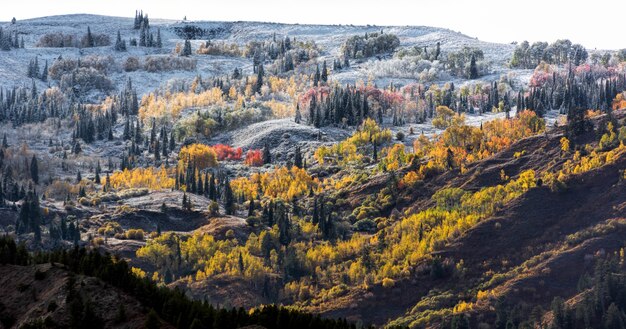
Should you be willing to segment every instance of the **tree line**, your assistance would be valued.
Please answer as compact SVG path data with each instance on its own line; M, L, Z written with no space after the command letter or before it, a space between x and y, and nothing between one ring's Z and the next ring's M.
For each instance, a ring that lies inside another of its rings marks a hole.
M181 290L171 290L163 286L158 286L147 279L142 279L134 275L126 262L110 255L103 255L96 251L90 251L83 248L65 249L31 255L22 244L17 244L11 237L0 237L0 264L10 264L21 265L50 263L63 264L67 270L76 275L82 275L95 277L131 295L155 313L148 316L145 325L151 328L158 328L160 324L156 314L166 321L178 328L209 328L216 329L237 328L250 325L259 325L269 329L296 328L326 328L341 329L356 328L355 324L351 324L344 319L324 319L319 316L273 305L264 306L248 312L242 308L236 309L217 308L205 302L190 300ZM68 294L69 303L82 306L69 311L72 319L70 328L79 328L87 322L93 327L103 327L102 320L91 314L84 314L90 311L84 307L84 301L75 302L76 294Z

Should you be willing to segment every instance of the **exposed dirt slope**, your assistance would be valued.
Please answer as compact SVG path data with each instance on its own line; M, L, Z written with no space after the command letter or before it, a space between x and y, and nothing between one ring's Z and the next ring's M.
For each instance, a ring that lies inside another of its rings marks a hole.
M368 323L382 324L394 318L405 316L409 318L414 314L411 310L429 291L450 292L453 297L427 307L433 310L453 307L459 300L475 301L477 291L482 287L496 290L512 304L524 300L542 305L546 308L555 296L575 296L577 279L589 268L593 257L613 252L623 246L623 237L626 208L626 183L620 180L621 171L626 167L626 157L622 156L613 163L571 178L565 191L553 192L547 187L534 188L496 213L449 243L447 247L436 255L455 264L463 260L465 269L464 278L452 277L436 280L431 277L429 261L416 264L411 277L400 281L391 289L375 285L366 290L359 288L315 311L332 316L342 316ZM556 133L548 136L538 136L522 140L508 149L485 160L476 162L462 175L457 171L448 172L429 179L419 189L406 194L398 202L399 207L408 206L417 211L433 205L431 195L443 187L459 187L470 191L501 183L500 174L502 169L510 178L529 168L541 172L559 165L565 160L560 157L559 140L561 135ZM363 192L371 191L386 184L384 179L373 179L368 186L353 190L351 199L357 200ZM492 316L486 305L484 311L479 308L474 321ZM501 279L484 284L499 273ZM413 312L422 312L425 308L416 308ZM523 151L523 155L515 157L515 153ZM574 240L572 234L579 234Z
M34 320L48 318L47 323L53 323L60 328L68 327L70 319L69 303L67 303L68 285L70 273L59 264L43 264L30 266L0 265L0 319L2 328L19 327ZM147 311L136 299L96 278L77 275L73 288L84 300L89 302L93 311L103 322L106 328L141 328L146 319ZM118 306L121 302L125 307L125 320L117 322L115 318L118 313ZM161 328L174 328L167 324L163 323Z

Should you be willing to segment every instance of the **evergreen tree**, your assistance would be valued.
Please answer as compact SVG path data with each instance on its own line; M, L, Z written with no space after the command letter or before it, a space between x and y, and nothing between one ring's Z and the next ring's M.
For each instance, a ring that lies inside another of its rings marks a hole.
M105 183L105 187L106 191L109 191L111 188L110 177L108 173L106 174Z
M377 163L378 159L377 144L375 143L374 142L373 151L373 159L375 163L376 161Z
M213 201L217 201L217 192L216 187L215 178L213 174L211 174L210 179L208 195L209 199Z
M187 196L185 192L183 195L182 204L182 208L185 210L190 210L190 201L189 201Z
M202 175L200 174L198 174L198 180L196 186L197 186L196 188L197 192L195 192L199 195L203 195L204 193L204 183L202 180Z
M315 123L316 104L316 97L314 94L313 97L311 99L309 106L309 111L308 124L310 124L311 125Z
M155 161L160 161L161 149L159 139L156 139L154 143L153 151L154 153Z
M232 189L230 183L228 179L227 178L224 184L224 203L225 213L228 215L234 215L235 211L235 200Z
M181 55L187 57L192 55L192 50L190 41L188 40L189 39L185 40L183 49Z
M139 46L141 47L145 47L146 45L147 37L147 33L146 29L142 26L140 29ZM186 47L186 42L185 45ZM185 56L184 54L183 56Z
M157 34L155 46L157 48L162 48L162 42L160 29L161 28L157 29Z
M289 221L288 217L285 211L284 210L280 212L280 216L278 221L279 231L279 242L285 247L289 245L291 241L291 225Z
M294 118L295 123L300 124L301 120L301 112L299 107L299 103L297 103L296 107L295 116L295 120Z
M100 173L101 171L101 167L98 159L97 164L95 171L94 183L99 184L101 183Z
M232 80L233 79L237 80L241 78L241 73L239 69L239 68L236 67L233 72L232 76Z
M72 153L74 154L78 154L82 152L82 148L81 147L80 142L76 141L73 148Z
M174 130L172 129L170 133L169 142L169 151L171 152L175 151L176 145L175 136L174 134Z
M168 147L168 139L167 134L164 128L163 128L161 133L162 139L162 153L163 157L167 158L169 156Z
M67 223L65 217L61 217L60 225L61 237L64 240L66 240L68 236L68 230Z
M239 269L240 273L243 274L245 269L243 258L241 252L240 252L238 257L238 261Z
M316 88L319 84L320 76L320 72L319 63L316 68L316 71L314 75L314 85Z
M88 25L87 34L87 47L95 47L95 42L89 26Z
M257 79L255 87L255 93L261 93L261 89L263 85L264 73L264 69L263 64L260 64L257 70Z
M38 163L38 161L35 155L34 154L31 160L30 169L31 178L35 184L38 184L39 182Z
M272 162L270 150L269 145L270 144L266 142L263 151L263 163L265 164L269 164Z
M118 31L115 45L115 50L121 52L121 51L125 51L127 50L126 45L126 43L121 37L120 31Z
M449 169L453 169L454 167L455 162L454 161L454 154L452 150L448 147L446 153L446 160L447 168Z
M47 82L48 76L48 62L46 59L45 64L43 70L40 76L40 78L43 82Z
M325 83L327 83L328 79L328 73L326 61L324 61L323 64L323 66L321 74L321 80Z
M300 147L298 146L296 146L294 157L294 166L295 166L302 169L303 167L303 161Z
M477 67L476 60L475 56L472 54L470 63L469 72L469 79L474 79L478 78L478 71Z

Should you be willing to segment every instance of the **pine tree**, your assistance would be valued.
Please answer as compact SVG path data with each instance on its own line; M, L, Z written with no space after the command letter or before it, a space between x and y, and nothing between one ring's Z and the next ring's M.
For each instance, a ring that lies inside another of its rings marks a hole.
M188 198L185 192L183 195L182 204L182 208L186 210L190 210Z
M74 154L78 154L82 152L82 148L81 147L80 142L76 141L73 148L72 153Z
M242 275L244 272L245 267L244 266L244 261L241 252L239 254L238 260L239 270Z
M303 161L300 147L298 146L296 146L294 157L294 166L295 166L302 169L303 167Z
M316 88L319 84L320 76L320 72L319 63L316 68L316 71L314 75L314 85Z
M315 123L315 116L317 103L316 101L316 97L314 94L313 97L311 99L309 106L309 111L308 124L312 125L313 124Z
M89 26L88 25L87 34L87 47L95 47L95 42Z
M106 174L105 183L105 187L106 191L108 191L112 188L111 187L110 177L108 173Z
M204 183L202 180L202 175L200 174L198 174L198 178L196 192L199 195L203 195L204 193Z
M291 241L291 236L290 232L291 226L288 218L286 213L283 211L280 216L279 219L278 223L279 229L279 242L285 247L289 245Z
M182 56L187 57L192 55L192 50L190 41L188 39L186 40L185 40L183 49L181 55Z
M167 158L169 156L168 147L168 139L167 134L164 128L163 128L161 133L162 139L162 154L164 158Z
M235 211L235 200L232 189L230 183L228 179L227 178L224 184L224 205L225 211L227 215L234 215Z
M61 235L61 239L66 240L68 236L68 229L66 219L65 217L61 217L60 225Z
M294 118L295 123L300 124L301 120L301 112L299 107L299 103L297 103L296 107L295 116L295 120Z
M101 183L100 173L101 171L101 167L98 159L97 164L95 171L94 183L99 184Z
M233 71L232 78L233 79L237 80L241 78L241 73L239 69L239 68L236 67Z
M9 147L7 140L6 132L3 136L2 145L2 147L6 149L7 148Z
M213 174L211 174L210 179L208 195L209 199L213 201L217 201L217 192L216 187L215 178Z
M373 158L374 162L377 162L378 160L377 145L378 144L374 143L373 150Z
M175 136L174 134L174 130L172 129L170 133L169 142L169 151L171 152L175 151L176 145Z
M469 74L469 79L474 79L478 78L478 71L477 67L476 60L475 56L472 54L470 63Z
M45 64L43 70L40 76L40 78L43 82L47 82L48 76L48 62L46 59Z
M80 171L77 171L76 182L79 183L82 181L82 177Z
M161 28L157 29L157 34L155 47L160 48L162 48L162 42L160 29Z
M269 164L272 162L270 150L269 145L270 144L266 142L264 147L263 154L263 163L265 164Z
M39 182L38 165L38 161L35 155L34 154L31 160L30 168L31 178L35 184L38 184Z
M257 70L257 79L255 87L255 92L260 94L261 93L261 89L263 85L264 71L264 69L263 64L260 64Z
M126 43L121 37L120 31L118 31L115 45L115 50L121 52L121 51L125 51L127 50L126 45Z
M454 154L452 150L448 147L446 153L446 160L447 168L450 169L454 168L454 163L455 165L454 158Z
M159 139L155 139L153 150L155 159L155 161L160 161L161 149L161 148L160 144Z
M323 66L321 74L321 79L325 84L328 80L328 73L326 61L324 61L323 64Z
M146 33L146 29L142 26L140 29L139 46L144 47L146 46L146 39L147 41Z

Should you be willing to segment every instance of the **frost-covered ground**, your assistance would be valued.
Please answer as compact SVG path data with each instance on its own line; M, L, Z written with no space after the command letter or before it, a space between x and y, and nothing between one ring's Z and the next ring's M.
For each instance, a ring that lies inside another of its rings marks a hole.
M500 74L508 72L504 65L514 49L513 45L484 42L447 29L421 26L400 26L394 27L335 25L298 25L252 22L228 22L183 21L155 19L149 19L153 34L160 28L163 41L163 49L128 46L129 52L115 52L112 46L80 49L76 48L41 48L34 46L45 33L56 32L82 37L90 26L92 33L109 35L113 44L119 30L123 39L139 38L139 31L133 29L133 18L126 18L78 14L59 16L45 17L20 21L15 24L4 23L0 26L6 31L18 31L20 36L24 38L26 49L18 49L0 53L0 85L8 87L32 83L26 76L28 62L36 57L40 58L40 64L47 60L51 64L57 57L72 58L93 54L113 56L118 67L111 76L119 89L129 77L135 81L141 81L137 86L142 94L158 88L170 80L189 78L199 74L203 76L221 76L232 73L235 67L242 68L246 74L251 72L251 61L245 58L193 55L198 62L196 72L178 71L162 73L151 73L140 71L127 73L122 70L122 66L128 56L135 56L140 58L150 55L162 55L171 54L177 43L183 42L173 29L189 24L212 31L216 31L212 41L244 44L253 40L268 40L275 35L280 38L287 36L301 40L313 40L322 48L321 59L331 62L339 54L341 44L350 36L382 31L395 34L400 38L401 47L415 46L424 47L433 47L437 42L441 43L443 51L458 50L464 46L479 47L484 51L486 59L492 64L493 73L484 79L489 80L496 80ZM374 58L362 63L356 63L352 68L339 72L330 77L344 83L353 83L358 80L368 80L378 59ZM378 77L375 82L380 85L395 84L406 84L416 80L398 77ZM199 47L201 40L192 40L193 49ZM42 89L47 83L38 82Z
M332 67L332 62L339 54L342 43L350 36L382 31L395 34L400 38L400 47L410 47L415 46L433 48L439 41L443 52L457 50L465 46L481 48L490 67L490 73L480 79L489 82L499 80L502 75L507 75L520 86L528 83L533 70L511 70L505 66L514 49L515 45L484 42L447 29L421 26L404 26L386 27L376 26L280 24L256 22L228 22L184 21L150 19L151 32L155 34L160 29L163 45L162 49L128 46L128 52L116 52L113 47L118 31L126 42L132 38L139 39L139 31L133 29L133 18L127 18L79 14L20 20L16 24L0 23L4 31L19 31L19 37L24 39L26 49L13 49L9 51L0 51L0 87L29 86L32 82L26 75L29 61L37 57L42 68L46 60L50 65L58 58L78 58L89 55L113 56L115 63L113 70L108 74L118 91L122 89L127 80L131 79L140 96L176 81L189 81L198 75L205 77L221 77L232 74L235 68L243 69L244 74L252 74L252 63L250 59L239 57L196 55L195 51L204 40L192 40L193 57L197 62L197 70L152 73L144 71L124 72L123 65L128 57L133 56L141 60L148 56L167 56L173 54L175 46L183 41L174 30L189 24L213 32L212 41L243 45L250 41L289 37L305 41L315 41L321 50L319 61L326 60ZM210 143L222 142L246 149L261 148L268 141L278 155L291 153L295 144L313 147L322 143L342 140L350 133L346 130L330 127L319 129L304 125L295 124L290 118L257 123L213 138ZM361 62L355 61L349 69L331 73L330 78L343 84L372 80L379 86L396 85L406 85L417 81L415 72L397 72L396 59L387 56L382 58L371 58ZM42 48L35 45L46 33L60 33L82 37L87 31L88 26L94 34L107 34L111 40L112 46L79 49L75 48ZM52 138L55 145L70 138L71 131L64 129L57 131L53 129L26 131L18 137L11 136L15 130L6 125L0 129L9 133L9 141L16 144L27 143L44 151L48 149L47 141ZM84 147L84 153L103 159L121 154L125 146L121 142L116 145L100 141ZM429 123L392 127L394 134L400 130L406 135L405 144L411 145L412 140L421 133L432 135L440 133ZM467 115L467 120L471 125L505 115L488 113L481 115ZM473 82L448 76L433 82L440 83L453 82L458 86ZM59 81L50 80L46 83L36 80L40 90L50 85L55 86ZM121 135L122 125L118 124L115 130L116 135ZM553 124L555 116L548 115L548 125ZM103 95L94 94L93 101L101 99ZM32 140L42 141L39 146L33 145ZM414 135L408 134L412 127Z

